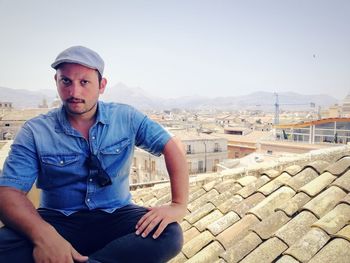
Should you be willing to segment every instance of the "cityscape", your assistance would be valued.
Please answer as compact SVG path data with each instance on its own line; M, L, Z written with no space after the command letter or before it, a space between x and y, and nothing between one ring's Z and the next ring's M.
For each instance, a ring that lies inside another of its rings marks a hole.
M183 234L183 247L168 263L350 263L350 7L350 1L346 0L262 0L241 1L237 0L117 1L42 1L0 0L0 103L0 177L16 137L26 121L61 107L62 103L55 86L54 76L57 69L50 66L59 52L71 46L84 46L96 51L103 59L102 76L106 85L99 97L101 101L131 105L181 140L186 159L181 156L181 173L177 173L179 179L188 170L189 187L174 183L169 176L164 156L155 156L135 146L132 158L128 154L129 174L123 170L123 176L106 170L98 155L102 151L97 139L106 139L91 133L91 141L78 140L79 147L84 146L84 156L72 152L70 138L52 145L65 144L63 158L55 153L44 161L45 157L23 148L24 142L16 149L23 156L24 164L33 165L46 180L62 180L61 173L67 180L78 181L80 185L69 191L62 185L44 187L38 180L27 194L30 209L45 204L45 195L60 201L74 201L77 194L84 219L82 233L90 247L100 244L97 240L112 235L105 221L84 220L104 207L96 205L91 193L99 196L102 203L112 202L104 195L111 189L114 198L121 187L134 204L147 208L152 212L170 208L164 215L175 214L172 205L187 201L173 202L180 190L183 197L189 193L187 207L183 206L181 219L173 219L179 223ZM2 188L3 207L8 205L10 213L26 211L7 195L9 189ZM108 146L108 159L113 165L126 147L104 141ZM37 220L17 220L20 226L27 223L30 233ZM0 214L0 229L7 231L3 209ZM35 138L43 139L45 151L49 148L44 136L33 133ZM89 232L94 228L103 229L96 237ZM160 238L163 252L169 250ZM138 253L138 246L131 245L132 252ZM45 173L45 165L56 172ZM112 227L126 227L118 221ZM86 127L84 137L88 138L90 130ZM20 249L13 246L16 257ZM153 254L144 262L152 262ZM20 176L27 174L18 168ZM124 129L123 137L131 130ZM52 128L52 134L60 139ZM77 172L71 177L71 169Z
M213 173L235 168L246 167L263 163L285 156L290 156L315 150L332 147L350 142L350 94L338 103L324 107L315 107L314 103L307 105L301 110L295 109L283 110L284 104L279 103L279 95L275 92L274 99L270 104L274 106L272 111L259 110L259 107L228 111L207 108L200 110L188 110L179 108L158 110L145 110L146 114L152 119L164 126L168 131L181 139L186 149L188 164L188 170L191 177L195 177L199 174ZM12 141L23 124L27 120L61 105L60 100L56 97L51 102L42 97L42 102L35 108L16 108L12 101L0 101L0 133L3 146L8 141ZM130 173L130 183L132 187L144 184L152 184L169 180L163 158L156 157L140 149L136 149L133 163Z

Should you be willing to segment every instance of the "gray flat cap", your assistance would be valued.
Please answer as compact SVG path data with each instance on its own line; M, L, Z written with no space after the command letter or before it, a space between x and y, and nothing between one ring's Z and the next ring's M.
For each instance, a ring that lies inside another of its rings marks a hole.
M73 46L63 51L56 57L55 61L51 65L52 68L57 69L60 64L65 63L74 63L78 64L94 69L98 70L98 71L103 77L104 66L104 62L102 58L94 51L88 48L81 46Z

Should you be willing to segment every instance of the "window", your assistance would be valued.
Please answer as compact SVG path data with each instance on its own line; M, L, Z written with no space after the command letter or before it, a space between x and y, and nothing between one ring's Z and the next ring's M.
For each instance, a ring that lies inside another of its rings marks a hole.
M239 158L239 152L235 152L235 154L234 152L235 158Z
M154 172L155 172L156 168L156 164L155 161L152 161L151 164L151 171Z
M203 173L204 171L203 161L199 161L198 164L198 172Z
M212 170L214 172L218 171L217 170L217 164L219 164L219 159L215 159L214 162L214 164Z
M192 153L191 149L191 145L187 145L187 154L191 154Z
M219 152L219 143L215 143L214 150L214 152Z
M148 170L148 163L146 159L144 162L144 169L147 170Z
M6 123L5 126L8 127L11 125L8 123Z
M187 162L188 170L189 174L193 173L192 172L192 163L191 162Z

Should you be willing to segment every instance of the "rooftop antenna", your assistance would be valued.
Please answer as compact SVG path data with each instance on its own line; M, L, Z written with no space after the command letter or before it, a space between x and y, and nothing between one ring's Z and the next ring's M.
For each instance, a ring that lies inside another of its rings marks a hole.
M275 105L274 103L275 109L274 124L277 125L279 124L279 102L278 93L275 92L274 94L275 96Z

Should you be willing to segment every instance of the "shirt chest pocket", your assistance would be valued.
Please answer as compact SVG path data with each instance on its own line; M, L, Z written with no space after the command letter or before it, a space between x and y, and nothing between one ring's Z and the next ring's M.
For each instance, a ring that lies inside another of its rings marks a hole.
M38 185L45 189L46 188L54 185L55 186L64 185L72 182L78 178L72 175L81 173L81 163L77 154L58 154L56 155L42 155L40 159L41 161L41 171L43 176L38 176Z
M100 150L102 165L103 167L107 172L110 176L114 176L122 170L125 165L128 165L130 157L131 149L131 143L129 138L125 138L112 145L108 146Z

